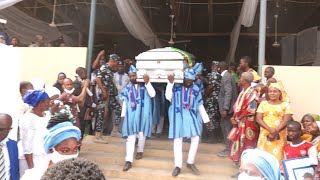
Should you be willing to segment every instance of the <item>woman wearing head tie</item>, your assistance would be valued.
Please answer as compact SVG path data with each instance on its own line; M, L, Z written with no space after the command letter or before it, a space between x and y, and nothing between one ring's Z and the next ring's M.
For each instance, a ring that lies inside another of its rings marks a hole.
M38 166L42 166L48 164L49 160L47 155L43 149L43 138L45 135L47 130L46 128L49 118L49 116L44 112L48 110L50 100L47 93L42 90L35 90L31 91L28 91L24 98L23 97L24 102L32 106L32 109L25 114L20 120L19 124L20 130L20 140L18 144L19 150L19 158L20 176L22 176L26 169L30 169Z
M79 147L81 134L80 129L73 125L68 118L68 116L63 114L58 114L52 117L49 122L47 126L48 130L43 140L43 145L42 149L49 155L50 160L46 166L38 167L31 169L26 171L25 175L20 180L29 180L27 179L39 180L48 167L59 162L67 159L74 158L78 157L79 151Z
M290 107L290 104L284 100L283 95L283 90L281 86L277 83L271 83L268 88L268 97L267 101L263 101L259 106L256 115L256 120L260 127L260 132L258 141L257 148L268 152L276 157L279 163L281 170L282 168L282 164L281 162L284 158L284 147L287 143L287 136L286 127L287 123L291 120L291 117L293 113Z

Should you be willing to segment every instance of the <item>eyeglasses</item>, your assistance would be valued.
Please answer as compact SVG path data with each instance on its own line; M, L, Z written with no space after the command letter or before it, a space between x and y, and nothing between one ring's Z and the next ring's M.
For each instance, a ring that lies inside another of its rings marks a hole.
M0 132L8 132L12 130L12 128L0 128Z

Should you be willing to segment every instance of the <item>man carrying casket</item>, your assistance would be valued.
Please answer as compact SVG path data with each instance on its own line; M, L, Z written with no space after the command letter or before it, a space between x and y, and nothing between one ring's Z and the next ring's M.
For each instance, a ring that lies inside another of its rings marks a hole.
M202 133L202 122L206 123L207 127L211 127L211 123L203 105L202 95L197 85L193 85L196 78L196 74L193 68L191 68L186 72L184 74L184 79L183 84L174 84L174 76L169 74L168 78L169 82L167 84L166 93L166 97L171 103L168 114L169 118L169 139L174 139L174 154L175 168L171 176L177 176L180 174L182 165L182 144L183 138L191 138L191 143L187 163L187 168L191 170L195 174L199 174L199 171L194 164L199 142L200 137Z

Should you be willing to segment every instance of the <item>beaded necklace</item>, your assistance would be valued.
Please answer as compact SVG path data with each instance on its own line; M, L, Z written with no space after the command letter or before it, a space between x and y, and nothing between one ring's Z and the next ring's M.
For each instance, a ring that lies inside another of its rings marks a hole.
M186 102L185 99L185 95L187 92L186 93L186 89L183 85L182 87L182 102L184 109L189 110L190 110L190 109L192 105L192 98L193 100L192 94L192 90L193 90L192 86L188 89L190 89L189 96L189 102ZM188 106L185 105L188 104Z
M133 84L130 88L129 95L130 93L130 102L131 108L135 108L137 104L136 100L138 96L138 94L139 84L138 84L136 92L135 89L135 85ZM134 93L135 90L135 95Z

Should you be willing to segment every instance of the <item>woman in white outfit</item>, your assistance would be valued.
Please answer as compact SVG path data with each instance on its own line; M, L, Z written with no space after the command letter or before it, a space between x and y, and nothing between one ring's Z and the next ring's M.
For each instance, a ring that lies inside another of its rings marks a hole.
M26 169L29 169L40 166L48 166L49 160L48 156L44 150L43 145L43 139L47 131L46 127L50 118L50 117L44 112L48 110L50 100L47 93L42 90L36 90L32 91L28 91L24 98L24 102L32 106L32 109L25 114L21 119L19 123L20 129L20 140L18 144L19 152L19 156L20 178L24 174Z

